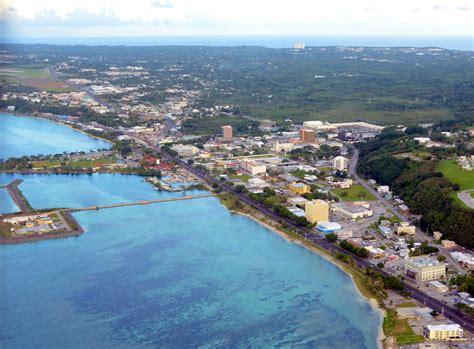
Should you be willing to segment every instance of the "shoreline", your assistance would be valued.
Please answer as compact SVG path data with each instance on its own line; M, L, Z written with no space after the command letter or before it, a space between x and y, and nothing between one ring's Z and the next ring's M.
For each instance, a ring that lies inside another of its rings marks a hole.
M49 118L44 116L29 114L18 113L13 111L13 112L1 110L0 114L10 114L19 117L34 118L52 122L58 125L64 126L81 133L89 137L104 141L108 143L109 143L112 147L114 142L105 138L90 134L83 130L74 127L70 124L68 124L59 120Z
M321 250L304 242L303 240L293 239L280 229L272 225L249 213L245 213L233 210L229 210L230 212L250 219L273 232L287 241L287 242L296 244L314 253L323 258L335 266L351 278L352 282L360 296L368 301L369 304L372 309L380 314L380 321L377 338L377 342L378 348L383 348L383 342L386 338L386 337L383 331L383 320L385 316L385 310L380 307L375 298L368 296L364 294L355 280L353 275L347 268L347 266Z

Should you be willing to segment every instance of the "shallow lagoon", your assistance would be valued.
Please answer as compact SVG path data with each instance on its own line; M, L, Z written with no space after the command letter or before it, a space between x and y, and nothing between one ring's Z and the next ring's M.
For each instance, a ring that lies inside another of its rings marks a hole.
M7 348L61 348L233 347L375 348L381 317L357 291L349 276L321 257L297 245L290 243L250 219L229 213L215 198L202 199L77 213L76 217L87 231L81 237L10 246L0 246L1 279L0 288L3 300L0 304L0 346ZM0 183L7 183L16 177L26 180L20 187L35 207L76 207L201 193L159 193L137 176L105 175L16 175L0 174Z
M45 155L67 152L88 151L106 148L110 148L111 144L103 140L90 137L80 132L67 127L47 120L30 117L16 116L12 114L4 113L0 113L0 158L5 160L11 157L18 157L36 155L42 154Z

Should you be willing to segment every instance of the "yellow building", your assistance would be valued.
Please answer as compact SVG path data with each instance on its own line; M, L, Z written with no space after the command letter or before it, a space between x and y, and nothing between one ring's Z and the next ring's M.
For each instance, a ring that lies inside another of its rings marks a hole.
M416 227L412 225L411 225L407 222L400 222L399 226L397 228L396 233L399 235L414 235L416 232Z
M430 340L458 340L463 339L464 335L463 330L460 325L456 324L442 324L438 325L429 325L424 328L423 333L424 337Z
M289 185L289 190L295 193L296 194L300 195L311 192L311 190L310 186L303 183L293 183Z
M311 223L315 223L319 224L321 222L329 222L329 203L323 200L312 200L312 201L305 203L305 216L307 220Z
M405 270L407 275L412 278L422 282L432 280L440 279L445 277L446 273L446 267L445 263L442 263L435 259L430 258L426 257L419 257L417 258L411 258L405 262Z

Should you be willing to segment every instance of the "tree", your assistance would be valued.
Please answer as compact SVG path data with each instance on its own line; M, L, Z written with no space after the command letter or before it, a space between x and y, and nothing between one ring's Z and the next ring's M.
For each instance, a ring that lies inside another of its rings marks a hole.
M326 239L330 242L333 243L338 239L337 235L333 233L330 233L326 235Z

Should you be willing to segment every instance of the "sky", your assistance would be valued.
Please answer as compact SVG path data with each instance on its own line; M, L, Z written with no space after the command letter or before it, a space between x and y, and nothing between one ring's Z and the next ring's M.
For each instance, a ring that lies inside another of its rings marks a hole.
M470 0L289 0L0 0L0 34L3 38L78 37L168 36L231 35L241 36L256 35L312 35L316 36L347 35L439 36L474 36L474 3Z

